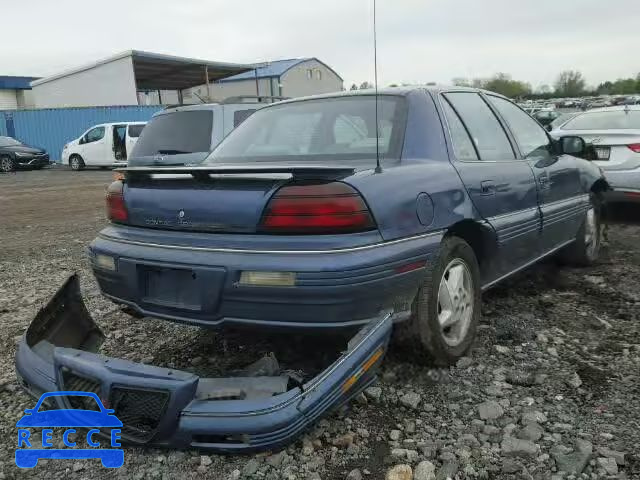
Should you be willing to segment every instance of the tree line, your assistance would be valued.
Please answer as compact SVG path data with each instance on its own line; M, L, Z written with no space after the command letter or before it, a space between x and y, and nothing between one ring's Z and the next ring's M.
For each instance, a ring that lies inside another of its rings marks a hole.
M538 98L575 97L620 94L640 94L640 73L634 78L623 78L612 81L605 81L594 88L587 86L586 80L580 71L572 70L566 70L559 74L553 86L543 85L534 90L530 83L514 79L507 73L497 73L489 78L478 78L470 79L458 77L453 79L452 83L457 86L465 86L484 89L496 92L511 98ZM350 90L373 88L373 83L366 81L358 85L353 83ZM391 84L390 87L396 87L398 84Z

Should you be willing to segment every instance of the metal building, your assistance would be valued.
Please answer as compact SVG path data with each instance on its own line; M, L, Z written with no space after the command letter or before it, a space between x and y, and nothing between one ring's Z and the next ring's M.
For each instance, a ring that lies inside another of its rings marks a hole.
M252 70L215 81L210 85L209 94L213 100L222 100L229 97L246 95L295 97L334 92L343 90L343 79L338 73L325 63L316 58L297 58L254 64ZM195 92L201 97L207 93L206 84L189 91L184 92L185 101L192 101L191 95Z
M31 83L36 108L52 108L148 104L153 103L182 103L182 91L226 77L252 70L253 66L178 57L134 50L130 50L97 62L37 80ZM156 95L157 101L152 102L146 97L149 91Z
M0 76L0 110L10 110L28 108L34 107L30 83L38 78L36 77L12 76Z

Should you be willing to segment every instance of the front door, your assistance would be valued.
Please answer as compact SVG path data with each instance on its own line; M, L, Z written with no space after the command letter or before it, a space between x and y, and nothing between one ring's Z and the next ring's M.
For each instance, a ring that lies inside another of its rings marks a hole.
M578 166L578 160L567 155L558 155L548 134L538 123L513 103L501 97L488 95L489 100L506 122L515 139L521 155L530 164L536 179L542 217L542 251L546 253L573 240L584 218L588 202L588 196L583 193Z
M96 166L107 165L105 160L107 156L111 157L112 155L110 144L107 140L106 130L106 126L98 126L89 130L82 138L82 146L80 153L86 166Z
M484 284L488 284L524 265L539 255L541 222L534 176L529 164L525 161L518 159L507 134L494 113L482 97L476 92L449 92L444 95L440 102L445 114L451 136L455 159L454 164L476 208L480 214L494 229L498 242L498 255Z

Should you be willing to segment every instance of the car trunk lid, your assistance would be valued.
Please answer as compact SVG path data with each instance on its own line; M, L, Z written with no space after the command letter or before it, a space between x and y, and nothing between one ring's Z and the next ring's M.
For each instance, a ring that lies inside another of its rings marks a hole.
M256 232L268 201L276 190L289 182L330 181L353 174L353 167L256 165L252 166L170 167L159 168L147 167L133 167L120 170L126 175L123 195L128 213L127 223L134 226L174 230L209 232L250 233Z

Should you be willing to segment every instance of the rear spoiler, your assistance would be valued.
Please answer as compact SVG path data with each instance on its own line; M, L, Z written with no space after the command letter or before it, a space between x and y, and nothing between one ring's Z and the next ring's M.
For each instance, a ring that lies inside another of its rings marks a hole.
M311 179L316 178L329 179L342 178L354 174L356 169L352 167L344 167L320 165L298 166L270 165L251 165L225 166L220 165L216 166L147 166L116 168L115 172L121 172L131 176L149 176L158 174L173 175L190 175L194 177L228 176L235 175L246 177L263 177L267 175L280 175L289 178L306 178Z

